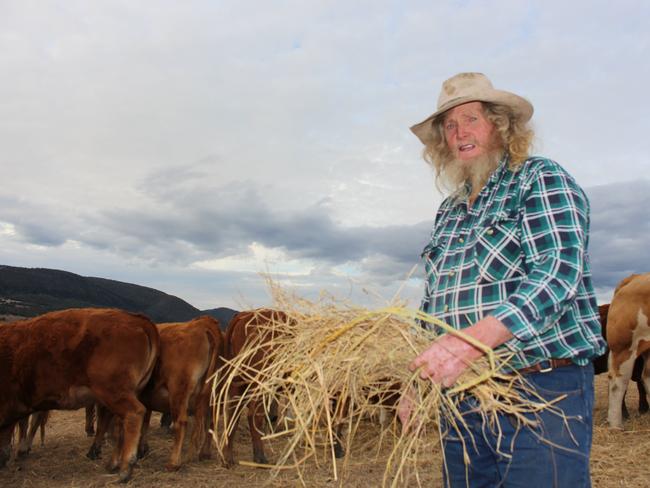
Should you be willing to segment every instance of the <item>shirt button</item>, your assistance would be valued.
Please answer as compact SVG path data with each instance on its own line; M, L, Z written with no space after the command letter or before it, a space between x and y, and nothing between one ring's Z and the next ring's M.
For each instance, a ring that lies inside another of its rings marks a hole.
M448 304L445 304L444 308L444 312L446 312L450 309L449 308Z
M486 232L487 235L492 235L494 232L495 231L491 228L488 228Z
M448 275L450 277L454 277L455 275L455 270L454 272L453 270L449 272Z
M464 238L461 237L457 240L461 243L464 243Z

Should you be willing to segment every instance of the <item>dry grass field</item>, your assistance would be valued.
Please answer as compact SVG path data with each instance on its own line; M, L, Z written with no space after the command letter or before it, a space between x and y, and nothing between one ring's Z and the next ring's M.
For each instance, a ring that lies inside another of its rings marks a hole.
M83 430L84 412L80 410L73 412L54 412L46 431L45 445L41 447L37 438L29 457L23 460L11 460L7 467L0 472L0 487L73 487L86 488L115 485L116 475L106 473L102 461L91 461L84 457L90 443ZM595 432L592 459L593 486L599 488L650 486L650 463L647 458L650 447L650 415L639 416L636 412L637 398L635 388L631 388L627 404L631 406L632 418L626 422L626 432L610 432L606 426L607 395L605 375L600 375L596 380ZM169 473L163 469L171 448L171 438L156 426L159 417L154 416L150 433L151 452L135 466L133 479L125 486L138 487L165 487L188 488L217 487L233 488L263 486L302 486L294 471L282 472L277 479L270 480L268 471L241 465L227 471L216 461L191 462L184 465L180 471ZM335 480L330 465L310 465L304 474L305 485L311 488L330 487L381 487L386 449L377 451L373 427L369 423L365 428L368 434L364 442L355 447L349 459L350 464L346 476ZM441 486L439 454L433 452L430 466L421 466L420 473L423 486L436 487ZM243 421L240 426L236 451L239 460L252 460L250 441ZM279 454L279 446L269 443L268 455L272 459ZM417 486L414 481L405 486ZM110 452L107 445L104 456Z

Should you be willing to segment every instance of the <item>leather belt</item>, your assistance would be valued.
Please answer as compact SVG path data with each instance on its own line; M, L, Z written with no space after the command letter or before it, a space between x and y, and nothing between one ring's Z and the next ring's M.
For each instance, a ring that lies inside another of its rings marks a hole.
M534 364L530 366L519 369L518 372L521 374L537 373L538 372L544 373L549 372L557 368L567 366L574 364L572 360L568 358L562 358L558 359L551 359L543 360L538 363Z

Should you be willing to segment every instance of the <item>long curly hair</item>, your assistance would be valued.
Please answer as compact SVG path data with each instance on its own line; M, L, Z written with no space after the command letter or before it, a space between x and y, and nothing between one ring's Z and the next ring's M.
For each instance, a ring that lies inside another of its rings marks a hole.
M499 136L501 152L507 152L509 156L509 169L515 172L529 156L534 136L534 131L529 122L522 122L508 106L486 102L481 102L486 117L494 126ZM423 151L423 158L434 170L437 184L444 179L446 173L450 171L450 166L454 161L453 155L446 143L443 126L444 114L442 114L432 121L433 130L432 135L433 142L426 145ZM449 188L454 191L459 188Z

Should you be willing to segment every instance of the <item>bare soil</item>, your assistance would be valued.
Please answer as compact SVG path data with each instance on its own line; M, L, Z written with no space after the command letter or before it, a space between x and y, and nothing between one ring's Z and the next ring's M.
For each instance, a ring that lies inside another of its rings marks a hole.
M84 411L80 410L71 412L59 411L53 413L46 430L45 443L42 447L37 435L31 454L26 459L12 459L4 469L0 470L0 487L77 487L82 488L117 486L116 475L107 473L104 467L104 460L91 461L84 456L91 442L84 432ZM607 403L607 377L602 375L596 378L596 402L594 414L594 438L592 454L592 478L594 487L601 488L650 486L650 464L647 457L650 450L650 415L637 414L638 398L635 388L631 386L626 400L631 413L624 432L611 432L606 425ZM160 417L154 415L149 435L150 453L136 464L132 480L125 487L166 487L189 488L220 487L231 488L265 486L303 486L294 470L283 471L276 479L271 479L268 470L240 465L227 470L216 460L186 462L178 472L165 472L164 467L172 447L172 437L156 426ZM317 488L334 487L381 487L388 449L377 445L374 427L369 421L363 428L367 431L366 441L354 447L347 459L349 469L345 470L340 465L338 479L335 479L331 463L310 464L304 473L305 486ZM419 468L421 486L436 487L441 486L440 453L433 452L429 463ZM251 443L244 421L240 425L236 447L237 460L252 461ZM267 442L267 456L273 461L280 453L280 445L276 442ZM110 446L104 446L104 459L110 455ZM413 479L402 486L418 486Z

